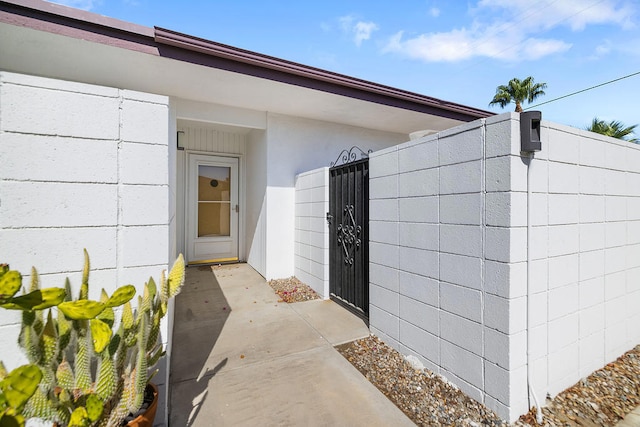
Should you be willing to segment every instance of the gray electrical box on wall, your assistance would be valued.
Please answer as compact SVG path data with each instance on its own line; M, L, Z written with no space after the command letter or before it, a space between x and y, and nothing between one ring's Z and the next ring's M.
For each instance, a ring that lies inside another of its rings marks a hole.
M541 111L528 111L520 113L520 125L521 147L521 152L533 152L541 150Z

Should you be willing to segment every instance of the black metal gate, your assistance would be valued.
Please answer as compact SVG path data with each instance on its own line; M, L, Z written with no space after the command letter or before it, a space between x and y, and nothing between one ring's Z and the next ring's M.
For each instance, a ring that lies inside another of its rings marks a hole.
M369 216L368 207L369 199L368 158L356 160L351 150L343 158L352 162L329 168L329 210L327 217L329 224L330 248L329 259L330 281L329 285L331 298L368 322L369 310L369 273L368 230Z

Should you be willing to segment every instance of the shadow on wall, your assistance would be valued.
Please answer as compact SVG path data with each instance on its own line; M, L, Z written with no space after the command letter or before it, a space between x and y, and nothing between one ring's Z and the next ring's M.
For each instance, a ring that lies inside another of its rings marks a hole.
M196 417L207 397L208 381L226 365L227 359L207 361L219 337L231 310L210 266L201 266L187 268L185 285L176 299L173 335L173 348L171 360L170 382L173 388L178 383L186 381L191 382L191 387L182 390L188 390L189 396L179 395L180 402L192 402L192 411L172 411L174 397L171 391L170 425L181 426L189 426ZM214 365L214 369L204 367Z

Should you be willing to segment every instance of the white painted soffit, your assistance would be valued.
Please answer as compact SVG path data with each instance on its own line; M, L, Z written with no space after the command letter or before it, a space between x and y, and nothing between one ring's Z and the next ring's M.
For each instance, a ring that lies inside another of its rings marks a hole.
M242 108L290 115L384 131L406 134L421 129L443 130L458 125L460 121L356 99L288 84L130 50L0 22L0 70L16 72L166 95L194 101L226 105Z

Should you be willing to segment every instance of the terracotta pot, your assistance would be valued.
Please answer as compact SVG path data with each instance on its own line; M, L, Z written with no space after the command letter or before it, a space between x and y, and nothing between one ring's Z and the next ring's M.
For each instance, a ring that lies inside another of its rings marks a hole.
M154 397L153 400L145 412L129 422L126 426L135 427L152 427L153 425L156 413L158 401L158 389L154 384L150 383L146 386L152 388Z

